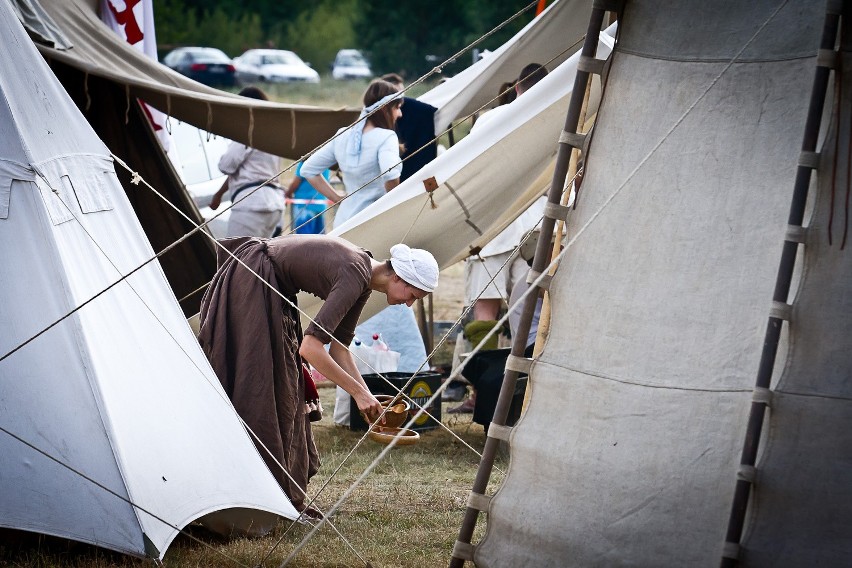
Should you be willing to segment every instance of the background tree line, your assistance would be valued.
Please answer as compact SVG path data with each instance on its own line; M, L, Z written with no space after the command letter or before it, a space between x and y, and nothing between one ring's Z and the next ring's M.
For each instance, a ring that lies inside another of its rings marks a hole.
M191 45L217 47L233 58L249 48L272 47L293 50L320 72L327 71L337 51L342 48L362 49L369 57L374 73L401 72L408 81L415 79L530 3L523 0L346 0L190 0L153 0L158 43L162 54L174 47ZM534 10L529 11L480 45L480 49L495 49L532 19ZM469 52L445 69L450 75L466 67L473 61Z

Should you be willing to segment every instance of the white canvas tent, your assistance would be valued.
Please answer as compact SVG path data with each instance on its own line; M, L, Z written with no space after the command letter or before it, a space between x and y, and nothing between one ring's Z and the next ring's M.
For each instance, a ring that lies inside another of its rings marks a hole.
M515 80L524 66L530 63L539 63L551 70L563 63L578 48L570 49L573 43L581 40L586 30L592 3L587 0L559 0L553 3L508 41L487 56L423 95L417 99L439 109L435 115L435 131L439 133L444 131L452 121L471 114L497 96L500 86L505 82Z
M579 54L575 54L508 107L502 120L489 121L432 161L392 191L332 231L334 235L340 236L371 251L376 258L388 258L391 245L401 242L431 251L441 267L447 267L469 256L471 247L483 247L549 189L550 171L563 121L564 113L571 95ZM602 33L598 49L601 57L608 55L613 44L616 25ZM374 294L362 315L366 318L378 312L383 307L384 297ZM318 309L319 300L304 294L299 297L299 305L309 312ZM600 93L599 85L595 85L590 95L589 112L594 113ZM433 177L438 187L430 196L425 185Z
M620 21L621 29L577 208L568 221L568 249L551 284L552 326L544 351L532 362L530 405L509 436L511 461L506 479L487 505L487 532L472 553L477 566L718 566L723 555L743 566L836 566L848 564L852 548L852 438L852 350L852 257L839 244L848 221L832 203L832 171L840 172L835 187L848 191L849 83L844 80L840 148L833 147L836 118L823 130L818 155L800 154L826 11L826 2L766 2L626 2ZM754 389L769 319L787 311L783 302L791 304L769 389ZM787 225L797 171L811 163L819 170L802 231ZM739 467L753 396L756 404L770 403L755 469ZM754 479L740 550L724 545L736 484ZM799 264L790 295L773 308L772 300L784 240L799 244ZM830 48L818 58L823 66L834 60ZM829 123L833 100L825 103L824 125Z
M69 538L132 554L161 559L178 530L201 516L212 514L217 524L242 529L276 521L275 514L295 519L296 513L259 456L191 332L157 262L144 263L154 255L116 177L108 150L98 139L30 41L7 1L0 1L0 34L4 55L0 60L0 272L0 497L0 526Z

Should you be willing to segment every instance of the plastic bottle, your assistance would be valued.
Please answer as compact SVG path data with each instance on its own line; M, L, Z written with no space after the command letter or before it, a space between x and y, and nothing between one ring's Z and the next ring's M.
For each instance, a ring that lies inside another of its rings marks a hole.
M381 351L389 351L389 347L385 342L380 334L373 334L372 339L373 337L373 341L372 348Z

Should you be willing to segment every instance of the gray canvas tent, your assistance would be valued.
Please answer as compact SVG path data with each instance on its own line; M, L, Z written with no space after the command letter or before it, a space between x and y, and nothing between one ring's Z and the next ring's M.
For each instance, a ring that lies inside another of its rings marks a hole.
M119 168L119 177L152 245L159 251L171 246L203 220L154 135L136 99L141 99L175 118L230 139L243 142L284 157L297 159L322 143L357 117L357 111L272 103L249 99L201 85L148 58L118 37L98 16L98 0L13 0L19 16L44 57L99 136L111 150L168 199L181 213L148 189L132 185L130 173ZM215 269L215 255L211 244L205 236L196 234L172 247L161 259L167 277L187 316L197 313L201 295L199 291L210 279Z
M626 1L619 16L620 32L586 163L586 177L574 211L568 214L567 248L550 285L552 326L542 352L530 362L511 360L507 382L529 363L531 396L523 418L511 429L495 416L484 455L502 438L508 440L511 458L506 478L494 495L486 495L478 476L452 565L469 558L480 566L841 566L852 556L852 349L852 259L845 236L848 229L850 85L845 72L841 86L825 84L848 66L848 7L841 2L727 1L705 2L652 2ZM488 514L484 538L470 546L471 525L480 511ZM835 48L838 19L841 23L842 51Z
M160 559L180 529L200 517L219 529L252 530L275 523L279 515L293 519L297 514L260 457L189 328L129 202L115 174L111 156L30 41L6 0L0 2L0 145L0 377L0 527L64 537L139 556Z

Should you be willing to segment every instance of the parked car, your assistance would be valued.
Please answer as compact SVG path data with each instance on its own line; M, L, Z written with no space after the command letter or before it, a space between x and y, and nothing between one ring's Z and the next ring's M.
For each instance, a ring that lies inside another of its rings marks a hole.
M332 66L332 77L339 80L346 79L369 78L373 76L368 63L360 51L355 49L342 49L338 51Z
M237 81L243 84L258 82L282 83L289 82L297 82L318 83L320 79L319 74L292 51L272 49L251 49L234 59Z
M235 68L230 58L219 49L206 47L181 47L173 50L164 57L163 63L176 71L192 79L210 86L235 86Z

